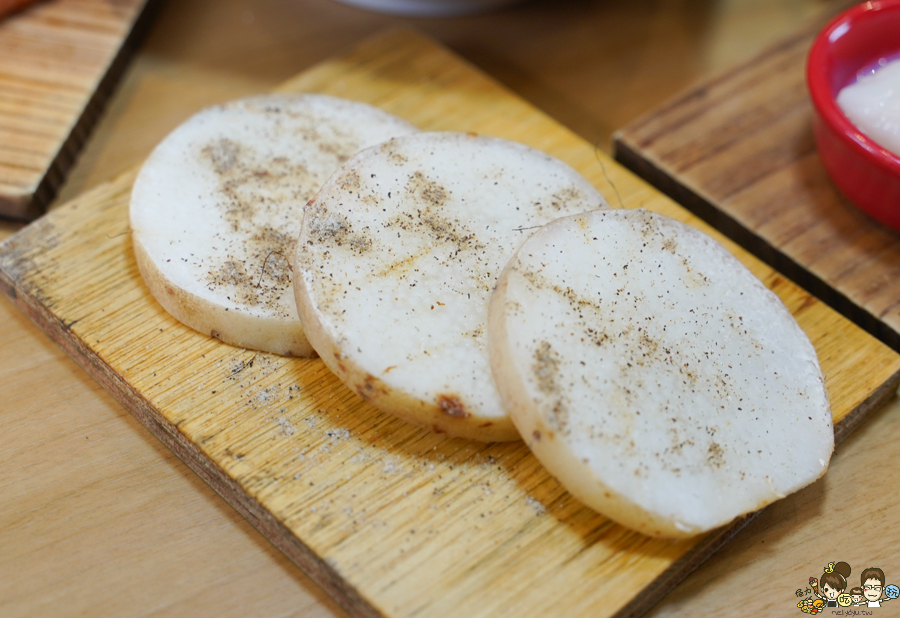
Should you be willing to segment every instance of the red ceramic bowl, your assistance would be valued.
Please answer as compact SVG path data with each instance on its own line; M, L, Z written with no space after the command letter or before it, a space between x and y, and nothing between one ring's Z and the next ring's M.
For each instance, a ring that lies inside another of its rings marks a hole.
M900 156L893 154L864 135L846 118L836 103L836 97L842 88L854 82L859 70L871 67L881 59L892 59L900 56L900 0L874 0L856 6L838 16L819 33L812 46L807 63L807 83L816 113L814 128L816 143L825 168L840 191L853 203L878 221L900 232Z

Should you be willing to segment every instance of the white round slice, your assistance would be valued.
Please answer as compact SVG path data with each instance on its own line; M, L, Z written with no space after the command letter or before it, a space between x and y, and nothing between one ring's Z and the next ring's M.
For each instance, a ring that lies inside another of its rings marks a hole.
M130 210L133 244L139 268L152 294L169 313L188 326L233 345L286 355L309 356L314 354L297 317L292 288L290 261L304 206L341 163L360 150L390 138L415 132L416 128L402 120L366 104L326 96L285 94L252 97L205 109L177 128L156 147L141 169L133 188Z
M330 180L306 210L296 256L294 279L298 310L310 340L327 365L353 390L381 409L443 434L487 441L519 439L504 411L490 373L486 333L488 299L499 273L518 245L536 228L560 216L602 207L605 201L592 185L565 163L524 145L490 137L454 133L424 133L398 138L356 155Z
M814 481L825 472L833 449L832 419L816 352L785 306L724 248L705 234L669 218L643 211L608 210L569 217L551 223L526 241L502 273L490 303L489 336L492 371L511 418L538 459L577 499L614 520L651 536L685 537L707 531L760 508Z

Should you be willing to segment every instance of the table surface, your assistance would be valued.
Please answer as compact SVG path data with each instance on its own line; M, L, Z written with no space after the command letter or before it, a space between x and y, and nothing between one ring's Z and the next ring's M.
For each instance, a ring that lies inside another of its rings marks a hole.
M366 12L325 0L183 0L166 2L56 201L57 205L137 164L168 131L204 105L266 90L373 33L389 27L410 26L432 36L607 152L612 132L712 72L722 70L836 6L835 0L642 0L628 3L609 0L532 1L495 14L439 20L398 18ZM141 426L6 299L0 297L0 451L6 464L0 474L0 612L4 616L345 616L343 611ZM846 560L858 571L868 566L881 566L891 584L900 574L900 556L890 542L893 524L900 518L900 495L893 491L892 461L900 461L900 416L896 399L839 447L828 476L769 508L650 612L651 616L712 615L735 616L770 610L784 616L797 602L793 592L831 561ZM20 229L21 224L0 221L0 240Z

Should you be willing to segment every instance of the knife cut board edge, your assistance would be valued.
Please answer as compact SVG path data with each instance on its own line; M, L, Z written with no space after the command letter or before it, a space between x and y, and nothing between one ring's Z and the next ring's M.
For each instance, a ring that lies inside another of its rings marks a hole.
M127 35L111 60L97 87L86 103L68 135L63 139L57 151L48 165L33 192L16 196L0 194L0 215L14 219L30 221L44 214L66 179L68 173L76 161L120 80L132 57L148 32L163 0L146 0L135 19Z

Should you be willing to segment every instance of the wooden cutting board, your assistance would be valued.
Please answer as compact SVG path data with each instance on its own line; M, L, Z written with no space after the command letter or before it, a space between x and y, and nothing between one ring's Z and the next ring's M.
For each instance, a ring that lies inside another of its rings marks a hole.
M39 2L0 20L0 215L31 220L44 212L78 154L150 16L147 0L49 0Z
M812 132L812 108L805 82L805 61L813 39L825 22L817 22L741 65L705 81L618 132L614 137L615 159L893 347L900 350L900 235L864 215L839 193L830 180L817 153Z
M549 476L522 443L484 444L443 438L380 413L343 386L319 360L290 359L231 347L188 329L169 317L145 290L133 257L126 212L134 171L101 186L40 219L0 245L0 288L179 456L354 615L400 617L427 616L633 616L641 613L738 529L743 521L702 537L678 541L654 540L618 526L578 503ZM517 140L549 152L579 169L615 204L653 209L697 226L717 237L781 297L813 341L821 360L840 439L869 412L892 396L900 378L900 356L723 237L586 143L435 43L411 32L392 32L366 42L348 55L319 65L286 84L282 90L322 92L369 102L427 129L473 131Z

